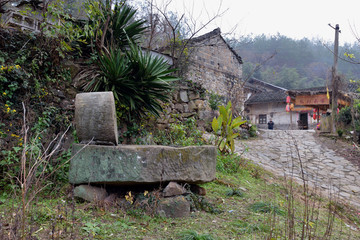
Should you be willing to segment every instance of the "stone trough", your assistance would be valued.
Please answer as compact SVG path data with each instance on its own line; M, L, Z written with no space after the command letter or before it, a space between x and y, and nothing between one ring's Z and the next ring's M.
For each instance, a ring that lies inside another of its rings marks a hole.
M69 177L70 183L75 185L84 184L101 184L122 185L149 184L174 181L184 183L203 183L212 181L215 177L216 161L216 148L211 146L172 147L147 145L118 145L117 134L116 116L114 98L112 92L97 92L95 93L81 93L76 96L75 111L76 128L80 143L73 146L73 157L71 161Z

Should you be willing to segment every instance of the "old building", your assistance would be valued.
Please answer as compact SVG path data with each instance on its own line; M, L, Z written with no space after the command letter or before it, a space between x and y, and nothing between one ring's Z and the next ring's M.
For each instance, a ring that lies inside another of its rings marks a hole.
M286 89L262 81L255 78L250 78L245 84L245 88L244 92L247 98L245 102L245 109L244 113L250 121L258 126L258 128L267 128L267 124L271 119L275 124L275 129L290 129L290 114L292 113L287 113L285 109L287 104L286 101L287 94L286 93Z
M224 96L226 100L238 101L237 107L242 108L244 100L243 97L243 90L241 82L242 80L242 59L227 43L221 35L221 30L218 28L213 31L193 39L189 43L190 53L187 66L187 70L185 74L185 79L198 83L209 92L213 92L219 95Z

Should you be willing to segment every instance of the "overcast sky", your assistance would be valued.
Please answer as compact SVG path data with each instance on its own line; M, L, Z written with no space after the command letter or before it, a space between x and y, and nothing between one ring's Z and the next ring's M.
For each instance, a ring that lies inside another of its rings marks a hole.
M171 9L182 13L184 6L189 11L193 11L192 15L200 21L206 22L207 18L207 13L212 16L216 13L222 1L221 10L226 12L211 25L200 33L205 33L210 31L219 26L224 34L229 32L236 26L234 33L238 36L251 34L258 35L262 34L269 35L275 35L279 33L286 36L297 39L301 39L305 37L309 39L320 39L324 41L334 41L334 30L328 26L329 23L333 25L339 24L341 32L340 37L340 46L346 42L353 43L357 40L351 31L351 27L360 33L360 0L293 0L191 0L172 0L172 4ZM165 0L155 0L159 4Z

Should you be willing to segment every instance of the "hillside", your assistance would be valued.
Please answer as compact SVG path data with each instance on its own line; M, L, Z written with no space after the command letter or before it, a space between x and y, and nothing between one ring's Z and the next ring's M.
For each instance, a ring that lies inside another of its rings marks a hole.
M262 64L260 70L254 73L253 76L267 82L275 84L282 87L290 89L312 87L322 86L326 85L331 77L330 70L333 63L333 55L331 51L333 48L333 43L324 43L317 39L310 40L305 38L301 40L294 40L283 35L269 36L262 35L254 37L248 36L237 39L230 40L232 46L244 61L243 72L244 80L248 77L256 64ZM344 81L351 79L355 80L360 78L360 69L358 65L339 60L338 72L343 76ZM339 48L339 56L345 58L344 53L352 53L355 57L360 55L360 47L356 45L345 44ZM275 55L271 59L267 60L271 55Z

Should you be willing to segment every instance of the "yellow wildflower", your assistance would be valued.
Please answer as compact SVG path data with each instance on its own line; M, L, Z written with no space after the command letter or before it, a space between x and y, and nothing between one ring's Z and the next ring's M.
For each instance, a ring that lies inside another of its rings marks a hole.
M11 111L14 113L17 111L14 109Z
M16 69L22 68L19 66L19 65L15 65Z
M131 193L131 191L129 192L125 195L126 202L127 201L131 204L133 204L133 201L134 199Z
M5 112L9 113L11 109L8 107L7 106L7 111Z

